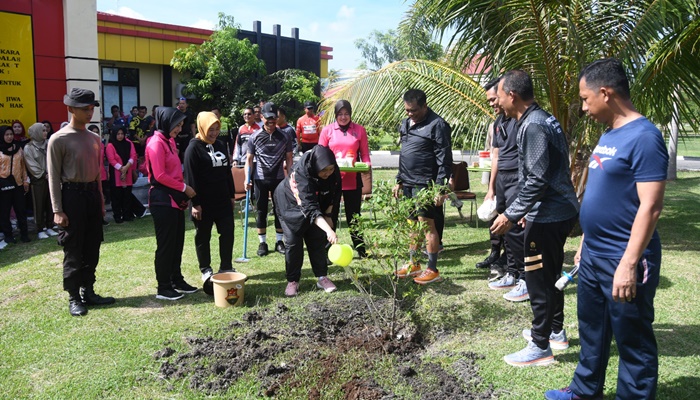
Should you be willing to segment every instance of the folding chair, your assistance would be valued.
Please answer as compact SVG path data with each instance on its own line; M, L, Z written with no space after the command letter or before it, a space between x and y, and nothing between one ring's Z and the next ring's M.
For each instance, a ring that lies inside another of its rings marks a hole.
M243 219L245 203L246 194L245 185L245 169L234 166L231 170L234 182L235 193L234 196L234 200L240 205L241 219Z
M452 167L453 173L453 192L458 200L463 200L470 201L470 221L474 221L474 213L477 207L476 195L472 192L469 191L470 187L470 184L467 166L469 165L463 161L458 163L453 163ZM458 212L461 218L465 218L461 211L462 206L461 204L457 206ZM476 224L478 229L478 218Z

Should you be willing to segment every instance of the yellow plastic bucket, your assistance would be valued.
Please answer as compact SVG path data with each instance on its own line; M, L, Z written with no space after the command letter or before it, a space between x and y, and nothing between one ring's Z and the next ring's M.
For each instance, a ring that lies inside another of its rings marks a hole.
M331 262L336 265L343 267L345 267L349 265L353 258L353 250L351 246L347 244L333 244L328 251L328 257Z
M212 275L211 279L213 286L215 305L219 307L224 307L239 306L243 304L244 298L244 285L247 278L245 274L237 272L223 272Z

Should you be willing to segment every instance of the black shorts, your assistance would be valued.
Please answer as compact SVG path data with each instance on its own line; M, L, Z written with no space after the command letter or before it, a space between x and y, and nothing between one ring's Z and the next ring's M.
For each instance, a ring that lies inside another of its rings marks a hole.
M421 217L429 219L435 219L437 213L437 209L434 203L427 206L418 208L407 217L412 220L418 220L418 217ZM413 187L403 186L403 193L404 197L409 198L413 198L422 190L427 189L427 187Z

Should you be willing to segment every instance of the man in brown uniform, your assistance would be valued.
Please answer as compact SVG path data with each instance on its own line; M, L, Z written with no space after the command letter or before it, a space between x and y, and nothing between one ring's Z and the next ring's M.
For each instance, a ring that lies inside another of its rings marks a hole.
M71 115L71 123L53 134L49 140L47 158L50 194L54 217L54 221L60 228L58 243L64 247L63 276L63 287L69 294L69 313L74 316L80 316L88 314L86 306L110 304L115 302L115 298L98 296L94 291L95 272L99 259L100 244L103 239L102 222L104 211L101 186L100 169L102 165L99 136L87 130L86 125L90 123L95 106L99 106L92 91L75 87L70 94L64 95L64 103Z

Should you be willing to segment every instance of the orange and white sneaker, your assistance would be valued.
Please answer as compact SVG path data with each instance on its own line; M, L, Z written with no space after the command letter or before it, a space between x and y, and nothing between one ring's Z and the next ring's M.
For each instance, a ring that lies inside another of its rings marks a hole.
M409 262L403 265L402 268L395 272L395 275L399 278L404 278L410 276L418 276L421 272L421 267L419 263L415 263L413 264Z
M438 282L442 280L440 276L439 272L431 269L425 269L418 277L414 278L414 282L422 285L434 282Z

